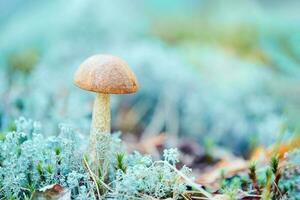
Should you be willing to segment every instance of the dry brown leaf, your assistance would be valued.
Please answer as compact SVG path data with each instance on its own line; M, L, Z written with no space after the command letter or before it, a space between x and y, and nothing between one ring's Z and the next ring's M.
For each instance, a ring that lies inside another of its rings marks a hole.
M295 136L284 142L281 142L277 144L275 144L268 148L265 148L261 146L259 146L253 150L251 157L251 160L264 161L268 161L274 154L278 155L281 160L284 158L284 154L289 151L293 150L295 148L300 147L300 136L298 135Z
M197 178L196 182L203 185L208 185L216 189L218 188L219 180L221 176L221 172L222 170L224 171L226 176L229 177L238 173L244 171L248 169L248 161L245 160L240 158L236 158L232 160L226 160L224 159L220 161L215 165L211 168L205 171L201 176Z
M32 199L35 200L70 200L71 198L71 191L69 190L64 189L61 185L57 184L51 184L53 185L49 185L42 188L37 191L34 192L33 195Z
M282 159L283 159L286 152L290 151L295 148L300 147L300 136L298 135L297 135L287 140L289 141L278 143L280 144L275 144L268 149L267 153L267 157L270 158L271 158L272 155L277 154L281 160Z

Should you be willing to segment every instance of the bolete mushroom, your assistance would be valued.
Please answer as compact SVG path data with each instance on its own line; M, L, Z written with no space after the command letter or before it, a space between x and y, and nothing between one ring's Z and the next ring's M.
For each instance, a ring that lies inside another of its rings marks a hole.
M128 65L125 61L117 57L111 55L107 55L99 54L100 55L95 55L88 58L80 65L76 72L74 77L74 81L75 85L85 90L96 92L96 98L94 104L92 118L92 122L90 140L91 155L94 160L96 157L96 152L97 134L101 134L103 132L110 133L110 94L122 94L133 93L137 91L138 87L138 83L135 74L131 70Z

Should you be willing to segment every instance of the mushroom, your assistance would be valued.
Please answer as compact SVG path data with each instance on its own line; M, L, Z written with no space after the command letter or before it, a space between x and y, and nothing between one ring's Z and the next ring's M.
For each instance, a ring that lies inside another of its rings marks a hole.
M76 72L74 77L74 81L75 85L82 89L90 91L96 92L96 98L94 104L92 118L91 132L90 137L90 141L91 155L93 160L96 160L96 154L97 134L100 134L104 132L108 133L111 131L110 124L110 94L122 94L133 93L137 91L138 87L137 80L135 74L131 70L128 65L125 61L117 57L110 55L106 55L101 54L97 55L94 55L86 59L79 67Z

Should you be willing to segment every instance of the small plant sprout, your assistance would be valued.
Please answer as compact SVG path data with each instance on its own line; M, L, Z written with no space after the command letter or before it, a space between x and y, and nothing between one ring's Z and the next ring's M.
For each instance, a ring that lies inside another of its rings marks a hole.
M271 168L267 168L265 177L266 175L264 187L261 199L264 200L271 200L271 194L272 196L271 192L272 178L272 170Z
M270 166L274 175L276 176L277 172L278 174L279 161L278 157L275 155L273 155L270 162Z
M94 161L96 160L96 150L98 134L110 132L110 94L122 94L133 93L137 91L138 87L138 83L135 74L131 70L126 62L119 58L111 55L106 55L98 54L100 55L95 55L88 58L80 65L76 72L74 77L74 81L75 85L85 90L96 92L96 98L94 104L92 118L92 122L90 140L91 156L91 160Z
M254 161L252 161L249 166L249 173L248 173L250 180L251 180L253 189L255 189L257 194L260 194L261 193L260 188L257 182L256 164L256 162Z
M123 153L117 153L116 156L117 164L116 169L119 170L120 170L125 173L126 171L126 166L124 164L124 160L125 154Z
M281 174L279 166L279 159L277 155L273 155L270 162L270 167L273 173L274 177L274 181L272 186L273 192L275 196L280 196L281 194L281 192L279 188L279 182L281 178Z

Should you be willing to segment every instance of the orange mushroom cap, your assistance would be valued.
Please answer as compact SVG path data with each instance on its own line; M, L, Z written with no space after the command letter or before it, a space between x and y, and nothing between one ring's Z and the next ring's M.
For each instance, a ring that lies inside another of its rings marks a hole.
M95 55L88 58L80 65L75 74L74 79L74 83L79 87L85 90L101 93L112 94L120 94L133 93L138 90L138 84L137 79L135 75L131 70L128 65L125 61L117 57L110 55L98 54L100 55Z

